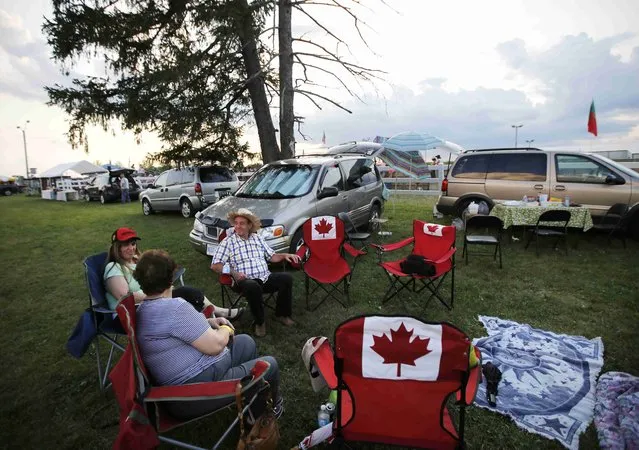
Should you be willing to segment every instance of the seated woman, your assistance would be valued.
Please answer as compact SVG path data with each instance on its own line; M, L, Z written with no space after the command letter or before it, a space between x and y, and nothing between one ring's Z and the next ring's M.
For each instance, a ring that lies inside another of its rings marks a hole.
M131 292L134 294L136 304L141 302L146 297L133 275L140 252L136 242L141 239L132 228L118 228L111 237L111 245L109 249L103 278L105 282L107 301L110 309L115 309L120 298ZM190 303L199 311L212 304L203 294L200 290L190 287L184 286L172 289L170 297L181 297ZM233 320L238 319L243 314L244 308L227 309L213 305L215 317L223 317Z
M138 262L133 275L146 295L137 310L137 336L143 361L155 382L161 385L174 385L242 378L248 374L258 360L255 342L249 335L235 335L235 330L226 318L207 319L182 298L171 298L171 284L176 265L167 252L160 250L150 250L143 253ZM266 356L259 359L269 362L270 367L264 378L270 383L276 414L281 414L283 402L279 392L279 369L274 357ZM178 412L172 411L175 416L194 414L193 406Z

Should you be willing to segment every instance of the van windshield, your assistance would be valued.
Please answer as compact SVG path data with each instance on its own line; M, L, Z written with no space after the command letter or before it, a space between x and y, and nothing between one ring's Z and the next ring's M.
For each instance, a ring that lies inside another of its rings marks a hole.
M308 193L314 184L319 170L319 166L303 165L273 165L264 168L258 172L238 190L235 196L239 197L256 198L290 198L302 196Z

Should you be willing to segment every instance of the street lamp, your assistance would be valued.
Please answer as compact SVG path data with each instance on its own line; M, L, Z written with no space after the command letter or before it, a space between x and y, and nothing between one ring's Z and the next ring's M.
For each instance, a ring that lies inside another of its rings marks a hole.
M534 142L534 139L532 139L524 141L528 144L528 148L530 148L532 143Z
M29 177L29 170L27 153L26 132L26 125L31 122L27 119L23 127L19 126L16 127L22 131L23 139L23 143L25 159L26 175L27 180Z
M515 148L517 148L518 140L518 129L524 126L522 125L524 124L520 124L518 125L511 125L511 127L515 129Z

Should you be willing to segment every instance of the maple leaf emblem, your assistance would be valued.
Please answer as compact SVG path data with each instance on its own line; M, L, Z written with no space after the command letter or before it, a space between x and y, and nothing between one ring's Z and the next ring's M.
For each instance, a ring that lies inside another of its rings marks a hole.
M383 364L397 364L397 377L401 377L401 365L403 364L415 366L415 360L432 352L428 348L430 338L424 338L416 337L411 343L410 339L413 334L413 330L407 330L402 322L397 330L390 330L391 339L387 335L377 336L373 335L374 344L370 348L384 359Z
M319 222L315 227L315 230L319 233L317 234L325 235L329 233L333 228L333 225L327 222L325 218L322 218Z
M437 231L439 227L438 225L427 225L428 230L433 233Z

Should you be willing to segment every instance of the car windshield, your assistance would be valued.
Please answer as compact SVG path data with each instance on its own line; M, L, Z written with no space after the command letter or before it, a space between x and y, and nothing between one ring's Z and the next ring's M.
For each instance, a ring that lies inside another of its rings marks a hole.
M259 198L290 198L302 196L308 193L314 184L316 178L319 171L319 166L303 165L274 165L265 167L257 173L239 189L235 195L238 197Z
M621 171L621 172L635 180L639 180L639 173L629 168L622 165L615 161L601 155L592 155L599 159L612 166L617 170Z

